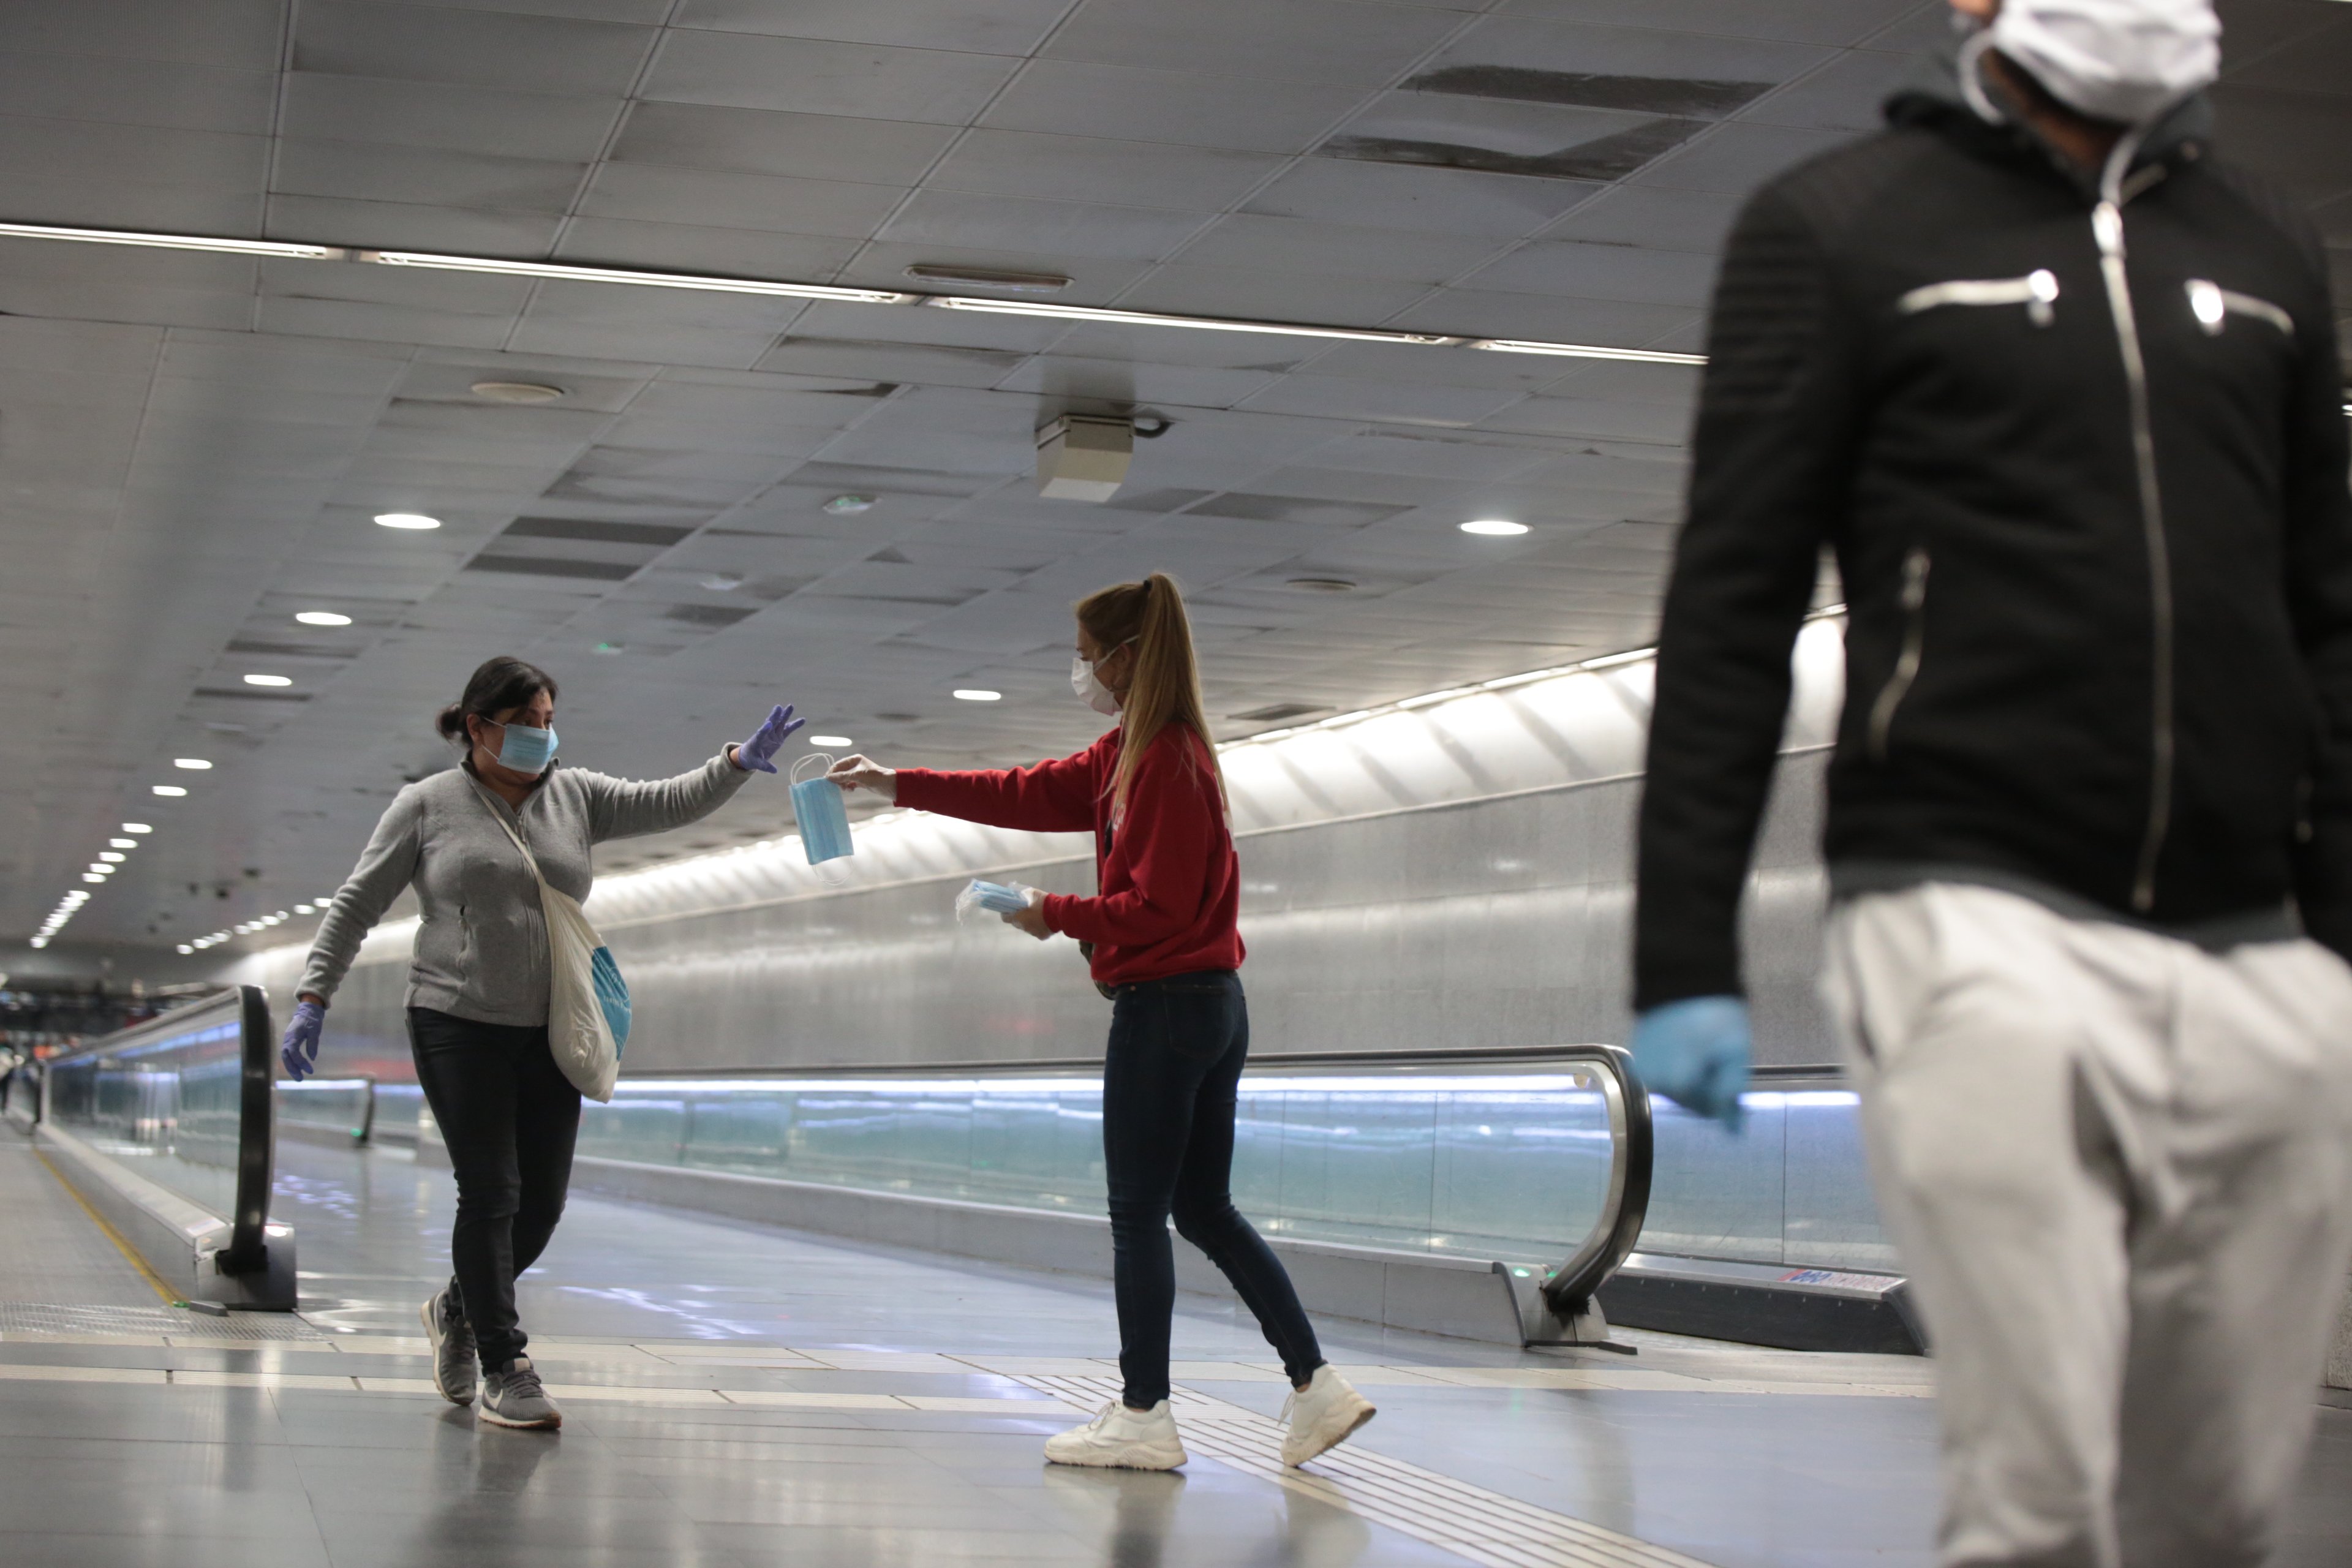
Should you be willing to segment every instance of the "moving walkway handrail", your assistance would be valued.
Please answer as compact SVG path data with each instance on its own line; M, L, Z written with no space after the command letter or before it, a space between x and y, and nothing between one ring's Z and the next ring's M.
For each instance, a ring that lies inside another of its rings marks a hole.
M1601 1094L1612 1133L1612 1167L1601 1211L1589 1233L1545 1279L1541 1289L1550 1308L1563 1319L1573 1319L1636 1247L1652 1193L1654 1141L1648 1094L1633 1073L1628 1052L1611 1045L1495 1047L1445 1052L1318 1051L1269 1054L1252 1058L1244 1076L1271 1076L1291 1071L1371 1076L1383 1074L1506 1072L1555 1066L1590 1068ZM619 1086L688 1085L695 1081L829 1079L972 1079L1099 1074L1103 1064L1098 1057L1041 1059L893 1064L829 1064L824 1066L661 1069L631 1072Z
M50 1058L42 1064L44 1077L78 1063L122 1056L190 1030L197 1022L215 1013L234 1015L239 1027L239 1108L236 1190L230 1246L221 1254L219 1268L226 1273L244 1273L267 1268L267 1229L274 1169L274 1046L267 994L262 987L242 984Z

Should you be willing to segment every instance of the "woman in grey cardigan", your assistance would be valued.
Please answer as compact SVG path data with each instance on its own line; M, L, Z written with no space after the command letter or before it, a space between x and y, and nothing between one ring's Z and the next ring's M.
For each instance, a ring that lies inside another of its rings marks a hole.
M462 764L406 786L385 812L354 871L332 900L310 954L280 1056L298 1080L313 1068L325 1010L368 931L403 890L416 889L421 915L405 1001L418 1079L452 1161L458 1195L452 1247L455 1278L422 1307L438 1390L454 1404L470 1403L480 1373L483 1418L499 1425L553 1428L562 1419L525 1355L513 1282L543 1251L563 1207L582 1101L549 1049L550 952L537 879L508 831L520 835L548 884L584 902L593 882L591 846L606 839L663 831L698 821L729 800L754 771L773 773L772 753L804 722L778 706L752 735L692 772L643 784L555 764L554 681L532 665L503 656L483 664L436 722L445 739L469 745Z

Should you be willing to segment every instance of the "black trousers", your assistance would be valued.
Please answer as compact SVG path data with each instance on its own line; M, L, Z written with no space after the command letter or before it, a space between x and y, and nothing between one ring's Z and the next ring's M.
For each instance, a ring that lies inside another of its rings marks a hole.
M1125 1403L1144 1409L1169 1396L1169 1360L1176 1279L1168 1222L1218 1266L1255 1316L1294 1384L1303 1384L1324 1361L1315 1334L1283 1265L1231 1201L1230 1189L1239 1079L1248 1054L1246 1003L1237 973L1220 970L1117 986L1106 1061L1103 1128Z
M420 1085L452 1160L458 1195L453 1241L452 1299L474 1331L483 1367L494 1371L524 1352L527 1342L519 1323L514 1279L541 1256L564 1207L581 1111L581 1097L553 1061L546 1029L480 1024L426 1008L410 1007L406 1015Z

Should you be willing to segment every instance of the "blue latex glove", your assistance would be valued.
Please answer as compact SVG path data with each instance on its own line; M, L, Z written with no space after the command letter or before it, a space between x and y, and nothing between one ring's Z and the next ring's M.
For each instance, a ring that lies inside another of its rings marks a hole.
M313 1071L320 1046L325 1009L320 1003L305 1000L298 1003L281 1042L281 1061L289 1078L299 1082Z
M737 747L736 763L746 770L772 773L777 771L771 760L787 739L807 722L804 719L794 719L793 706L783 705L773 708L761 725L745 741Z
M1636 1073L1649 1089L1663 1094L1696 1115L1714 1119L1737 1133L1743 1119L1739 1097L1749 1082L1751 1053L1750 1020L1747 1003L1739 996L1719 995L1690 998L1653 1008L1637 1016L1630 1046Z

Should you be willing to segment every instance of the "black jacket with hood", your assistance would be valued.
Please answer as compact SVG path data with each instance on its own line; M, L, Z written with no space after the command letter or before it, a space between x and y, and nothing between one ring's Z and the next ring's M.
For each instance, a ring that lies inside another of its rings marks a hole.
M1942 84L1890 99L1885 129L1775 178L1748 203L1727 244L1714 302L1688 512L1666 598L1639 847L1635 1006L1739 991L1735 917L1790 693L1789 659L1825 544L1834 550L1848 605L1846 700L1830 776L1825 851L1838 893L1948 879L2008 886L2072 913L2116 918L2218 943L2307 931L2352 956L2352 518L2343 385L2321 246L2299 213L2209 153L2201 100L2178 109L2101 181L2086 178L2018 125L1988 122L1961 100L1947 68Z

